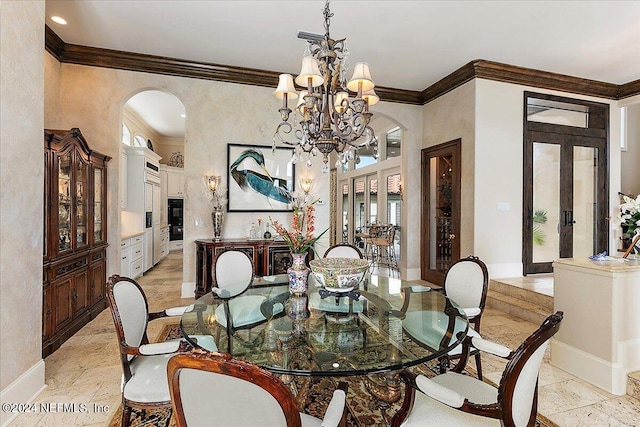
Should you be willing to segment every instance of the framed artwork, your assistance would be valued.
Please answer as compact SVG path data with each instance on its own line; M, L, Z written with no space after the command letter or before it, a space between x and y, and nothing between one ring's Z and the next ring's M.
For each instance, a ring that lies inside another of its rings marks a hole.
M292 162L293 148L277 147L274 153L271 146L228 144L227 149L227 178L229 199L227 206L227 212L288 212L293 211L290 204L295 187L295 166Z

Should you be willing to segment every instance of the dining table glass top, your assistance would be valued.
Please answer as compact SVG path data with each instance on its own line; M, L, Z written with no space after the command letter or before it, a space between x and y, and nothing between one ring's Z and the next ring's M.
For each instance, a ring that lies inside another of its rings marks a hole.
M226 332L227 321L223 317L223 299L209 292L195 301L193 310L184 313L181 319L181 329L186 339L196 347L230 353L235 358L255 364L276 373L298 375L343 376L369 374L401 369L438 358L456 347L465 336L468 328L468 322L462 311L457 305L440 293L404 280L368 274L360 284L356 297L330 295L323 298L312 274L309 275L309 290L304 296L290 295L287 275L256 278L250 288L239 296L231 299L250 297L247 301L258 300L256 321L250 325L236 329L228 340Z

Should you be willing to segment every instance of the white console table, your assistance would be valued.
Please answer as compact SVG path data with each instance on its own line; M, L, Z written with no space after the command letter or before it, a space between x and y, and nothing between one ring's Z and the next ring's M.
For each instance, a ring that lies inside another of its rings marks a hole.
M564 311L564 318L559 331L551 342L551 364L591 383L615 395L622 395L626 393L627 373L640 369L640 260L614 261L593 261L585 259L559 259L554 262L554 309Z

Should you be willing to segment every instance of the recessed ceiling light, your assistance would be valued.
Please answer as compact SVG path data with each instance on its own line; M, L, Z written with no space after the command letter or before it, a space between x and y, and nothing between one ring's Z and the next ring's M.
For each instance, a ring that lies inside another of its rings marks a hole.
M181 115L182 118L185 118L186 116L185 112L184 114L183 112Z
M51 20L57 23L62 25L66 25L67 23L67 22L64 18L57 16L53 16L52 15Z

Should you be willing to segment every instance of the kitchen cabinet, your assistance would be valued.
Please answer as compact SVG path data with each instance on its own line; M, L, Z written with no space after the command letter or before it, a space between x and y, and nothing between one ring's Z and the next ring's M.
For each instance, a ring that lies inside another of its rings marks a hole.
M107 305L104 292L106 280L107 217L106 196L107 164L111 158L91 149L79 129L75 128L70 130L44 130L44 210L43 281L43 338L42 353L44 357L56 350L60 345L102 311Z
M167 198L184 198L184 185L185 187L184 178L184 169L180 168L170 167L166 167L167 173Z

